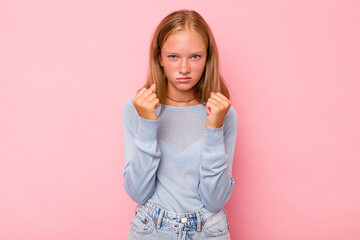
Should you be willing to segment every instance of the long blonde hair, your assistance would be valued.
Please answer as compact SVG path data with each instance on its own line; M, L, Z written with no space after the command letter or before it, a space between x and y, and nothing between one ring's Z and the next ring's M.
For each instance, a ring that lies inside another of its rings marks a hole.
M187 29L199 35L204 42L207 49L207 59L204 71L198 83L194 86L195 94L195 98L200 102L205 104L210 96L210 92L220 92L229 99L229 92L219 71L219 59L217 46L213 35L210 28L202 16L197 11L184 9L172 12L163 19L155 30L150 47L149 56L149 65L147 79L144 87L149 88L154 82L156 85L156 93L161 105L160 116L163 110L166 97L167 85L167 79L163 69L158 60L158 57L165 42L170 35L178 31Z

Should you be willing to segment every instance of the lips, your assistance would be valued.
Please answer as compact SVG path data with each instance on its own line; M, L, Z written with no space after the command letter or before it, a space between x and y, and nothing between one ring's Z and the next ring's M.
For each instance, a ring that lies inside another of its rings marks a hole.
M184 77L182 78L177 78L177 81L180 82L188 82L192 79L188 77Z

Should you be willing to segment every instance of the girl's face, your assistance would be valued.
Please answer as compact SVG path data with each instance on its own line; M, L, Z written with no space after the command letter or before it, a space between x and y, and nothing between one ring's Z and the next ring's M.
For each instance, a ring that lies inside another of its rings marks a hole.
M163 66L165 74L168 80L168 87L167 92L172 94L168 96L177 96L181 98L184 94L189 95L193 95L193 87L197 84L201 77L205 67L207 55L206 46L200 37L188 30L181 30L169 36L165 42L161 50L161 55L159 55L159 62L161 66Z

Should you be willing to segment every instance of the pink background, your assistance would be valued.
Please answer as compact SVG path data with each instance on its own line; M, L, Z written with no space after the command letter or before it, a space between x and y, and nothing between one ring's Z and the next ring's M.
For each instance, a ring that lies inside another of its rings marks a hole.
M0 6L0 240L105 240L126 239L135 206L123 187L122 172L124 165L121 114L122 105L145 82L148 60L148 49L153 31L162 18L172 11L187 8L197 10L211 26L219 47L222 73L230 88L231 100L238 114L238 132L233 171L235 190L226 206L233 240L360 240L360 81L360 22L358 1L313 0L299 1L279 0L275 1L255 0L218 2L206 0L190 1L124 1L44 0L20 1L2 0Z

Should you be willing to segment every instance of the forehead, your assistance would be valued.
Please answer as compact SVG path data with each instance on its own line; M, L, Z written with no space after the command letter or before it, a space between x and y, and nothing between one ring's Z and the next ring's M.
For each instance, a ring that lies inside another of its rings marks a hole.
M206 50L206 46L201 37L197 34L188 30L180 30L170 35L165 42L163 46L162 50L166 52L182 52L186 53L187 52L191 53L194 52L204 51Z

